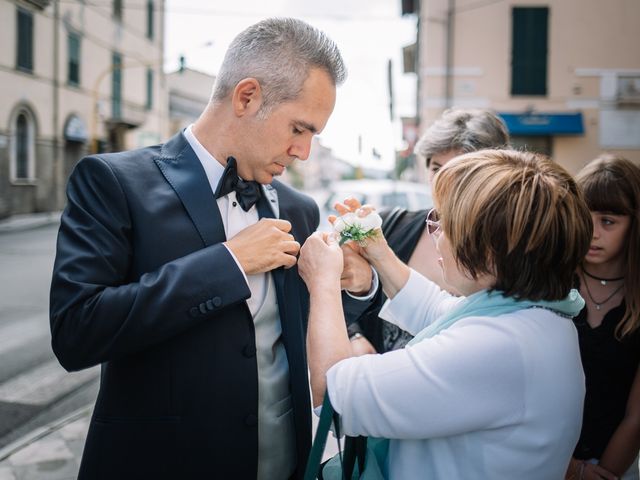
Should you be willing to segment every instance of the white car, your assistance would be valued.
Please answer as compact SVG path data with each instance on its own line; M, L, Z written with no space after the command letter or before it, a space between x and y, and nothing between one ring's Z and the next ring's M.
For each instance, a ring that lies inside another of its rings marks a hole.
M349 197L354 197L364 204L369 204L379 210L391 208L398 206L411 210L429 209L433 204L429 187L425 184L401 181L362 179L364 180L343 181L333 182L330 186L330 192L321 209L321 215L320 230L327 230L331 227L326 219L329 214L335 214L334 207L335 203L340 202Z

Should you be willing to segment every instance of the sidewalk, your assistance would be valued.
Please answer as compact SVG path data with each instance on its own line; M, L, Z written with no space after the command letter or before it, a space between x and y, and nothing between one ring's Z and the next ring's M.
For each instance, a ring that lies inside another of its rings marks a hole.
M82 452L88 430L93 404L82 408L62 419L34 431L28 435L0 450L0 480L75 480L78 474ZM322 459L326 460L337 453L336 438L330 435ZM312 415L314 436L317 427L318 417Z
M4 233L27 230L58 223L60 220L61 212L46 212L42 213L39 213L16 215L11 216L4 219L0 220L0 234Z
M93 405L89 405L78 410L72 414L35 431L14 443L0 450L0 480L72 480L77 478L83 446L88 428Z

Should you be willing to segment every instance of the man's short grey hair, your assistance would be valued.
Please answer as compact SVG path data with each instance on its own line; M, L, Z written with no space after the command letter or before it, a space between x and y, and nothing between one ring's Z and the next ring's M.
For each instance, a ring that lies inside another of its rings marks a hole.
M415 146L415 153L425 159L428 167L433 156L455 150L465 153L488 148L509 148L509 135L505 124L494 112L484 109L458 109L454 108L445 111L425 132Z
M258 80L261 86L263 100L261 110L264 114L274 106L297 98L309 73L312 68L320 68L328 74L336 86L342 84L346 78L347 73L342 57L336 44L321 31L300 20L291 18L270 18L248 27L233 40L227 51L214 86L211 101L215 103L224 100L240 81L250 77Z

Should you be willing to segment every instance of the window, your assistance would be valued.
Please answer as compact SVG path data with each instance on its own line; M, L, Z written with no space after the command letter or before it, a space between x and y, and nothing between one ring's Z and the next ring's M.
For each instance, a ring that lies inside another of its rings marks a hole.
M69 84L76 85L80 85L80 36L75 33L68 33L68 71L67 80Z
M114 52L112 58L112 116L115 118L121 118L121 101L122 79L122 59L119 53Z
M10 177L14 181L21 182L32 180L35 175L34 161L35 153L35 123L33 115L26 108L20 108L16 114L12 123L13 143L11 150Z
M146 109L150 111L153 107L153 91L154 71L150 68L148 68L146 74Z
M511 95L547 95L547 56L548 34L548 19L549 9L545 7L517 7L512 9L512 62Z
M29 11L18 8L17 13L17 55L16 64L17 68L29 72L33 72L33 14Z
M18 115L16 122L16 179L26 179L29 177L28 172L28 154L29 146L28 123L26 115L22 113Z
M523 150L543 154L552 157L552 137L547 135L541 135L539 136L511 136L510 143L513 148L517 150Z
M153 0L148 0L147 3L147 38L153 41L154 37L154 4Z
M120 21L122 21L122 11L123 9L122 0L113 0L113 10L112 14L114 18Z

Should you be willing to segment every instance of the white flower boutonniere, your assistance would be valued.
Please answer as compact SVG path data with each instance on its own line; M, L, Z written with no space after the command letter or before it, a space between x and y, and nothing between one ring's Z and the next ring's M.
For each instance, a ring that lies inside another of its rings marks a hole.
M355 213L351 212L337 218L333 225L334 231L340 235L339 245L342 245L348 241L354 241L362 246L366 246L366 240L370 238L375 238L379 233L379 229L382 224L382 220L377 212L373 211L365 216L360 216Z

